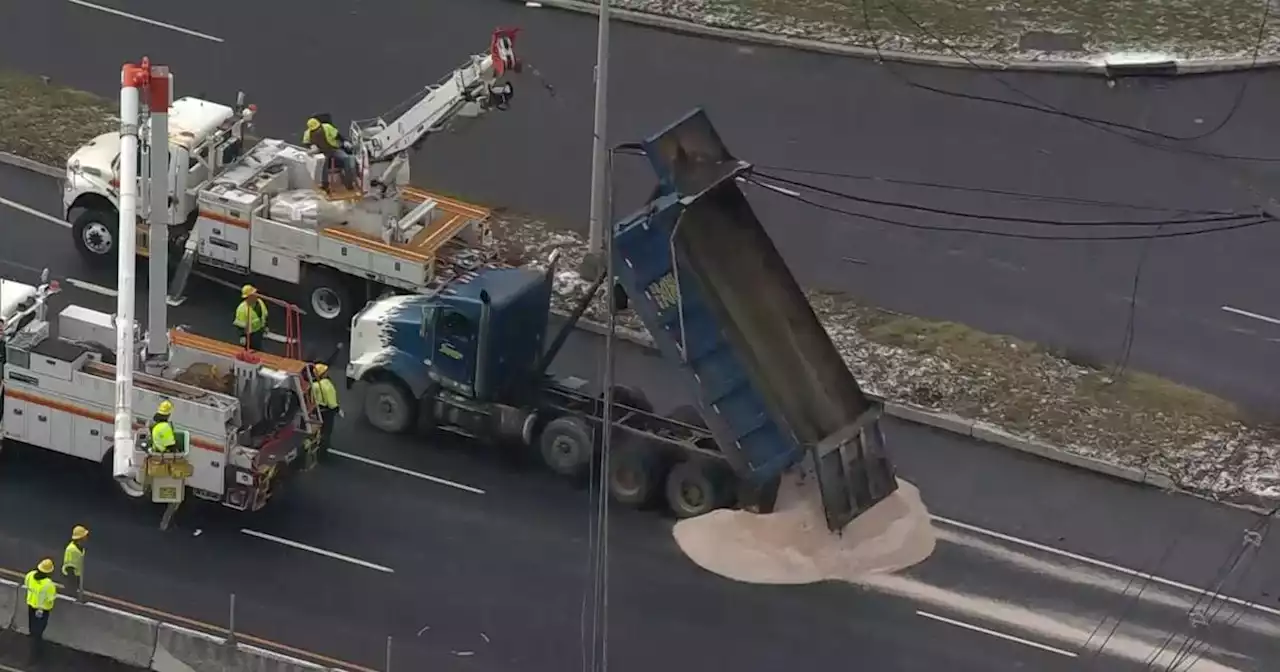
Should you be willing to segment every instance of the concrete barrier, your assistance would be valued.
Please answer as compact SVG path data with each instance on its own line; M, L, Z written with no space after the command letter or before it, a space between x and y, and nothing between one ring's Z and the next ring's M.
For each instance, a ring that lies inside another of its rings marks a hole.
M100 605L80 603L60 595L52 614L44 637L50 642L81 651L102 656L127 664L145 668L151 665L156 645L159 625L157 621ZM14 629L24 634L29 633L27 611L23 609L15 612Z
M320 672L327 669L301 660L245 644L229 645L221 638L178 626L163 623L159 625L154 655L149 668L155 672L226 672L231 670L247 672Z
M0 630L9 629L13 622L19 605L23 604L23 600L19 599L19 594L20 586L16 583L0 580Z

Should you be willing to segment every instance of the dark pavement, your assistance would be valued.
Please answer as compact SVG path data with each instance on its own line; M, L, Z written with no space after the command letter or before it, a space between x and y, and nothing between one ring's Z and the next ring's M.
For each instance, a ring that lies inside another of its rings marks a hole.
M1240 168L1263 195L1276 188L1277 161L1215 162L1184 153L1157 151L1063 117L930 93L905 85L902 77L945 89L1029 103L1006 83L1056 107L1181 136L1200 134L1223 118L1245 77L1254 77L1244 103L1224 129L1189 147L1280 159L1273 119L1280 73L1122 81L1112 88L1100 79L900 67L703 40L619 24L614 33L610 137L622 141L651 133L695 105L705 105L732 149L758 163L1182 208L1251 208L1256 201L1231 168ZM178 92L229 100L242 88L260 105L261 131L292 138L306 116L325 106L339 119L381 113L484 47L489 31L499 24L525 27L518 48L558 91L551 99L534 76L524 76L514 110L431 140L415 160L417 182L484 202L532 211L581 231L587 215L594 19L493 0L337 4L331 10L347 41L315 37L293 8L240 0L163 6L138 0L104 0L104 4L221 38L219 43L58 1L0 6L0 19L13 28L0 46L0 64L115 97L119 63L147 55L176 69ZM764 193L752 199L804 284L847 291L888 308L1024 337L1096 362L1120 357L1141 243L1034 242L901 230L819 211ZM1280 327L1222 311L1224 305L1264 315L1280 315L1274 298L1280 237L1272 227L1153 243L1141 281L1131 364L1266 409L1280 400L1268 372L1280 363L1273 341ZM1020 216L1066 219L1158 219L1172 215L913 188L879 182L825 183L870 197ZM867 207L866 212L928 224L983 226L979 223ZM637 167L621 168L623 180Z

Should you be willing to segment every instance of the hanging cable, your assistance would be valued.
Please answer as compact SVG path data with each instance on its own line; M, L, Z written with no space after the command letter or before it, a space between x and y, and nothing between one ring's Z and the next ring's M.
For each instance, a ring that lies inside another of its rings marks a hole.
M885 4L910 23L923 35L965 62L971 67L991 77L1006 89L1034 103L1030 104L950 90L919 83L902 74L894 67L886 64L887 71L910 87L956 98L1002 105L1067 118L1147 147L1160 150L1193 154L1218 159L1257 162L1280 162L1280 157L1267 157L1229 154L1183 147L1173 147L1129 134L1134 133L1161 141L1186 142L1203 139L1213 133L1204 133L1192 136L1179 136L1151 130L1123 123L1078 114L1061 109L1021 89L990 68L978 63L922 24L892 0L885 0ZM1269 18L1270 6L1263 0L1264 12L1258 31L1258 40L1254 50L1256 60ZM1216 134L1234 116L1237 103L1211 131ZM867 0L862 1L865 29L872 35ZM879 56L879 42L873 39L873 46ZM1243 86L1237 97L1242 101L1244 95ZM881 55L879 61L885 63Z
M792 167L777 165L753 164L759 170L782 172L870 182L1001 196L1032 201L1105 208L1126 209L1138 211L1159 212L1171 212L1187 215L1216 215L1233 214L1226 210L1180 208L1075 197L1043 194L1028 192L903 179L878 176Z
M1250 228L1274 221L1268 216L1260 214L1248 216L1240 221L1212 228L1150 234L1099 236L1036 235L1010 232L960 228L905 222L828 205L806 198L796 193L759 180L746 179L747 183L752 184L815 208L842 215L859 218L899 227L910 229L1017 239L1051 241L1125 241L1175 238L1205 235Z
M1124 220L1061 220L1019 216L1007 216L968 212L890 201L867 198L757 171L755 175L780 183L865 204L896 208L947 216L991 221L1066 227L1077 226L1124 227L1138 227L1147 226L1160 227L1168 225L1216 223L1235 221L1257 216L1253 214L1230 213L1200 216L1180 219L1169 219L1156 221Z

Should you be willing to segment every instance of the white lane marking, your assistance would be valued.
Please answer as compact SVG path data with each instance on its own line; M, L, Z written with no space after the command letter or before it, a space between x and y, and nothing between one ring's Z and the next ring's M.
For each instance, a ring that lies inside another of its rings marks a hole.
M484 490L438 477L414 471L361 456L331 449L330 454L413 477L480 495L487 494Z
M269 332L264 335L265 339L284 344L289 344L289 339L285 336L273 332Z
M385 573L394 573L393 569L356 558L268 534L248 529L242 529L241 532L246 535L270 541L293 548L307 551Z
M116 9L99 5L83 0L66 0L76 5L140 22L217 43L224 43L223 39L179 26L132 14Z
M1280 319L1274 318L1225 305L1220 308L1224 311L1232 313L1249 318L1273 324L1280 325Z
M0 204L11 208L32 216L68 229L73 226L69 223L58 218L22 204L2 197L0 197Z
M953 619L923 611L917 609L916 614L922 617L930 619L990 636L1072 658L1077 658L1076 653L1033 641Z
M1187 584L1060 549L943 517L931 516L932 520L1007 542L1058 556L1156 583L1161 585L1186 591L1197 594L1206 594L1208 590ZM1219 599L1274 616L1280 616L1280 610L1226 595L1219 595Z
M74 287L87 291L110 297L115 297L119 295L117 290L73 278L66 278L65 282Z

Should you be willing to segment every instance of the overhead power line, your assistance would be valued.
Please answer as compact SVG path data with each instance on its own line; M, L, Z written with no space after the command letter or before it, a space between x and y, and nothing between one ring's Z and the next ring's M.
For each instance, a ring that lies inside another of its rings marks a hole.
M1197 236L1250 228L1275 221L1264 215L1251 215L1239 221L1212 228L1146 234L1099 236L1042 235L931 225L901 221L828 205L812 200L792 191L758 180L750 178L747 182L818 209L830 212L909 229L1016 239L1050 241L1077 241L1082 242L1152 240Z
M1257 214L1227 213L1176 219L1152 220L1071 220L1049 219L1026 216L1011 216L969 212L864 197L837 190L821 187L790 179L756 171L756 175L780 183L865 204L911 210L939 215L990 221L1065 227L1077 226L1088 227L1156 227L1172 225L1217 223L1236 221L1259 216Z
M1231 210L1193 209L1058 195L936 182L904 179L853 173L802 168L778 165L754 164L756 169L797 174L925 188L1000 196L1031 201L1095 207L1154 212L1174 212L1186 215L1209 215L1232 214Z

